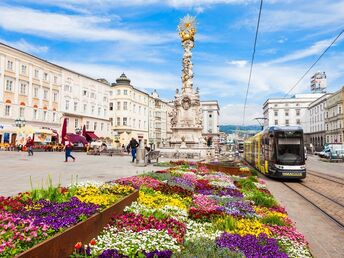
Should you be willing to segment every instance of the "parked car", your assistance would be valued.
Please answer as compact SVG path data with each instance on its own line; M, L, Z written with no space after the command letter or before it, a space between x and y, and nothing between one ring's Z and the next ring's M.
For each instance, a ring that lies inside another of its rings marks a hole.
M325 146L323 151L322 151L317 154L321 157L329 159L344 159L344 144L329 144Z

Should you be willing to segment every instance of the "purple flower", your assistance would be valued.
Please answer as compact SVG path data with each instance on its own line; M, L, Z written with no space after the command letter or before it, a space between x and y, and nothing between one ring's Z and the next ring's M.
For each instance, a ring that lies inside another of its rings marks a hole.
M194 192L195 186L193 182L192 181L185 178L179 177L172 177L168 180L167 184L171 186L178 186L184 189L189 191Z
M157 249L156 251L150 252L149 253L143 252L143 253L146 257L147 258L170 258L172 255L172 251L168 250L158 251Z
M118 250L112 249L106 249L108 250L104 250L98 257L99 258L125 258L128 257L121 254L118 253Z
M249 202L238 200L240 201L227 202L223 207L224 211L228 214L239 217L254 217L256 214L253 207L252 206Z
M41 223L45 223L51 227L55 230L59 230L61 228L65 228L75 224L97 212L98 205L93 204L89 204L82 202L77 198L73 196L69 201L61 203L57 203L46 200L41 200L37 202L41 208L28 210L24 209L18 212L18 215L23 218L34 218L34 224L37 225Z
M227 248L232 251L237 251L239 250L243 252L247 258L254 258L258 257L263 258L288 258L287 254L280 251L276 239L270 238L265 234L260 234L257 238L253 235L249 235L241 236L237 234L223 233L220 237L216 239L216 244L223 248Z

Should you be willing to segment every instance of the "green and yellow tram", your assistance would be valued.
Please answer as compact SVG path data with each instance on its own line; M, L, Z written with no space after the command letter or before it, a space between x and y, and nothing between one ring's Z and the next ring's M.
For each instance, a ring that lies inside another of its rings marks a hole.
M304 148L303 131L301 127L294 127L288 126L284 127L278 126L273 126L266 129L245 141L244 148L244 159L248 162L262 173L268 176L279 178L302 179L306 177L306 172Z

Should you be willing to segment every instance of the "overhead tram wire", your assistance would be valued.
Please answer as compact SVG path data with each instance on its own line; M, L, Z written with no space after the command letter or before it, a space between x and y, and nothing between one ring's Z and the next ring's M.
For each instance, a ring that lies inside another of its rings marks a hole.
M331 43L323 52L317 59L309 68L301 77L293 86L286 94L284 97L285 99L289 94L304 78L310 71L318 62L332 46L344 32L344 29L342 29L338 35L336 37Z
M248 95L251 81L253 65L255 56L257 39L258 35L259 28L260 24L261 12L262 12L263 0L261 0L260 3L259 13L258 17L256 30L254 44L252 56L251 61L249 76L245 99L243 113L243 120L242 124L244 127L245 123L246 109Z

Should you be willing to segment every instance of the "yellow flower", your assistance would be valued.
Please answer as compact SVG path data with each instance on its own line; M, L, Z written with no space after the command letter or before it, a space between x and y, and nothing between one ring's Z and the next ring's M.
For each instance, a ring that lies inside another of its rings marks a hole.
M259 222L258 220L254 219L253 220L247 219L241 219L236 221L236 229L229 231L230 233L234 233L238 234L242 236L249 234L257 236L262 233L266 234L269 236L273 235L272 234L269 229Z

